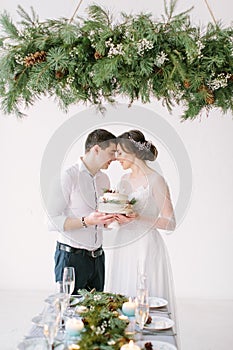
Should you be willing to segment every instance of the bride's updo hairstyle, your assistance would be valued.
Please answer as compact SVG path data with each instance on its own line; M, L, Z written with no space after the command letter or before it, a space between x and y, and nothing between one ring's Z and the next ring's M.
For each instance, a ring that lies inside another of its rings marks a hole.
M147 141L144 136L142 132L138 130L131 130L129 131L124 133L117 137L117 141L120 145L124 152L134 154L138 159L145 160L153 161L157 158L158 152L156 148L152 143L151 141Z

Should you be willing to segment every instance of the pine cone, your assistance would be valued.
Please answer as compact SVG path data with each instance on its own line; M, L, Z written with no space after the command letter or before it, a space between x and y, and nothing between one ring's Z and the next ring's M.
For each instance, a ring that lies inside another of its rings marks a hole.
M155 65L154 68L154 73L160 75L164 74L163 73L163 72L162 68L160 68Z
M64 72L60 70L58 71L56 71L55 74L55 78L58 79L62 79L64 76Z
M144 346L146 350L153 350L153 346L151 342L146 342Z
M32 53L28 55L24 58L24 63L26 67L29 67L35 65L33 64L44 62L46 59L46 52L44 51L38 51L34 53Z
M213 104L215 101L213 93L212 95L207 96L206 99L205 98L207 104Z
M186 79L183 83L184 87L188 89L191 85L189 81L187 80Z
M146 321L146 324L150 324L152 321L152 317L149 315Z
M14 77L14 80L17 81L20 75L20 73L16 73Z
M97 60L103 57L102 56L99 52L96 51L94 54L94 58Z
M201 85L199 89L199 91L205 91L205 102L208 104L213 104L215 101L213 91L210 89L205 85Z

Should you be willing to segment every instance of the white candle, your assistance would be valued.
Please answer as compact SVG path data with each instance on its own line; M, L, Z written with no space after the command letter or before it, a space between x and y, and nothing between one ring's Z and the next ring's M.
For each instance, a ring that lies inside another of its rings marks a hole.
M82 321L75 318L71 318L66 321L66 326L65 326L67 334L71 336L75 336L79 335L82 330L83 330L84 326L83 322Z
M125 321L129 320L128 316L124 315L120 315L118 318Z
M69 345L68 346L68 350L76 350L80 349L80 346L76 344L71 344Z
M123 313L128 316L134 316L135 314L135 309L136 305L132 300L130 297L128 302L123 303L122 308Z
M85 313L87 311L87 307L86 306L78 305L77 307L76 305L75 312L75 313L80 314Z
M133 340L129 340L131 341L127 344L125 344L119 349L122 350L140 350L141 348L134 343Z

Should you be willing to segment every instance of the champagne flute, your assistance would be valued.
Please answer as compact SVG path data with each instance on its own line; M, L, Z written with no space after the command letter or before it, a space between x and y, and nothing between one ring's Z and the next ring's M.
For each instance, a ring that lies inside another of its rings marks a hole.
M63 274L63 291L70 296L73 293L75 285L75 272L74 267L64 267Z
M43 332L48 344L48 350L52 350L53 347L54 339L57 333L58 323L58 314L52 311L50 312L45 313L43 321Z
M68 296L68 305L70 305L70 297L74 290L75 284L75 271L74 267L64 267L63 274L63 292L67 294Z
M146 289L141 289L137 290L137 296L135 300L136 307L135 310L135 319L138 324L140 332L140 341L142 338L142 332L145 324L148 318L149 314L149 305L148 290Z
M136 286L137 290L141 290L139 289L146 290L147 288L147 276L145 266L145 262L141 261L143 260L138 260L137 265L137 277Z
M60 294L56 301L58 307L59 313L59 326L58 330L59 336L63 338L64 336L64 330L63 323L64 313L68 306L69 299L69 295L65 293L60 293Z

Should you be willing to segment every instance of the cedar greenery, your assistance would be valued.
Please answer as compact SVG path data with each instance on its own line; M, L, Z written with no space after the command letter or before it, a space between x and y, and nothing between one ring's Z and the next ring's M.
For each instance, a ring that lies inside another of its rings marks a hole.
M127 96L130 104L137 100L147 104L154 98L162 101L170 112L175 103L184 107L183 119L192 119L198 116L203 109L209 110L218 107L223 113L233 110L233 27L223 28L220 23L214 24L209 23L205 29L191 25L189 10L174 16L176 0L171 0L169 4L165 3L165 14L160 22L153 19L151 14L139 14L135 16L122 13L122 23L115 24L107 11L97 5L89 6L87 19L76 18L72 23L66 19L40 21L32 7L30 16L20 5L17 10L21 18L19 26L15 25L5 11L0 18L3 33L0 37L1 60L0 85L1 108L6 115L13 113L20 117L24 115L20 110L34 104L36 100L43 96L55 96L60 108L66 111L70 105L82 102L98 106L100 110L104 110L103 103L108 102L113 103L118 95Z

